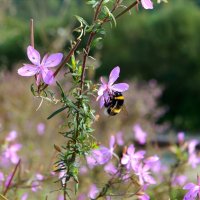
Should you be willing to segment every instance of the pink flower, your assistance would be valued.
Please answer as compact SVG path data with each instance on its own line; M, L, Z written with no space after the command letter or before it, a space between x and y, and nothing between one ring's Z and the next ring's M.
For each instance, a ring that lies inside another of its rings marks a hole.
M153 4L151 0L141 0L141 3L144 9L153 9Z
M31 46L28 46L27 49L27 55L32 64L25 64L19 69L18 70L18 74L22 76L31 76L36 75L36 84L39 85L42 78L45 83L48 84L52 84L54 80L53 72L47 68L55 67L60 64L61 60L62 60L63 54L61 53L57 53L49 55L47 53L44 57L41 62L40 54L38 51Z
M122 83L114 84L114 83L119 77L120 69L117 65L111 72L109 77L109 81L107 82L101 77L100 79L102 84L101 85L98 91L98 95L97 100L101 99L100 100L100 107L102 108L106 100L107 101L109 99L109 95L113 93L113 91L122 92L128 90L129 86L127 83Z
M21 198L21 200L27 200L28 196L28 193L24 193Z
M10 132L8 136L7 136L5 140L8 142L10 142L16 139L17 135L17 132L14 130Z
M19 160L19 158L17 154L17 150L18 151L21 149L22 145L20 144L14 144L6 148L4 152L3 153L3 157L5 157L5 158L10 160L13 164L17 164Z
M183 144L185 139L185 135L184 132L179 132L177 136L178 142L179 144Z
M136 141L140 144L145 144L146 142L147 133L143 131L140 125L138 124L137 124L133 126L133 130L135 134L135 137Z
M90 186L90 189L88 195L89 198L94 199L98 196L99 191L95 184L94 184Z
M123 146L124 144L123 136L123 132L118 132L116 135L116 142L119 146Z
M129 171L132 168L134 170L136 169L136 165L137 166L139 161L144 158L145 151L141 151L135 152L135 146L134 148L133 144L129 146L126 153L124 154L123 155L122 160L121 158L121 163L122 165L126 165L126 167Z
M37 126L37 131L39 135L43 135L45 132L45 124L43 123L39 123Z
M174 176L172 180L172 185L175 186L182 186L186 183L187 179L188 178L184 175L180 175L178 176Z
M92 150L91 155L89 155L86 157L87 163L90 168L94 168L92 167L99 165L103 165L110 161L114 152L115 137L113 136L111 136L110 141L110 146L109 148L102 146L101 146L97 149Z
M156 182L154 178L150 175L150 166L146 164L144 166L141 162L140 164L136 166L135 170L135 174L139 177L139 181L141 185L148 184L155 184Z
M197 184L191 183L186 184L183 188L184 190L188 190L189 191L185 194L184 199L185 200L194 200L198 197L199 200L200 196L200 179L198 175L197 178L197 182L198 182Z
M110 162L111 163L109 163L106 165L104 167L105 172L106 172L111 175L115 175L118 171L116 167Z

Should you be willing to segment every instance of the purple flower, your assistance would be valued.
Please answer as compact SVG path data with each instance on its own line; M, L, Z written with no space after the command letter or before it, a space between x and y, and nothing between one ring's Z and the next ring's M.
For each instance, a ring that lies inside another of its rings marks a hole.
M151 0L141 0L141 3L144 9L153 9L153 4Z
M140 125L138 124L137 124L133 126L133 130L135 134L135 138L137 142L138 141L139 144L145 144L146 142L147 133L143 131Z
M200 159L196 154L194 151L193 153L189 154L188 163L188 164L192 166L192 168L196 168L199 163L200 163Z
M148 196L145 192L145 190L147 190L148 185L146 184L144 184L139 191L139 192L136 193L137 196L139 200L150 200L149 194Z
M57 199L58 200L64 200L64 199L63 195L59 195Z
M31 76L36 75L36 84L39 85L42 78L45 83L48 84L52 84L54 80L53 72L47 68L55 67L60 64L61 60L62 60L63 54L61 53L49 54L51 55L46 54L42 60L41 62L40 54L38 51L31 46L28 46L27 49L27 55L32 64L25 64L19 69L18 70L18 74L22 76Z
M107 164L105 163L109 162L112 157L113 153L114 155L114 151L115 137L113 136L111 136L110 141L110 148L109 148L102 146L101 146L97 149L92 150L91 155L87 156L86 159L89 167L92 168L95 166L100 165Z
M113 93L113 91L123 92L127 90L128 90L129 86L127 83L122 83L114 84L114 82L118 79L120 71L120 68L117 66L111 71L108 82L107 82L101 77L100 79L102 84L101 85L98 91L98 95L97 100L101 99L100 100L100 107L102 108L106 100L107 101L109 97L109 95Z
M136 167L137 166L139 161L144 158L145 151L141 151L135 152L135 148L133 144L131 144L128 148L126 153L122 155L124 156L122 158L121 160L121 164L123 165L127 165L126 166L129 171L131 167L134 171Z
M175 186L182 186L186 183L187 179L188 178L184 175L181 175L173 177L172 181L172 185Z
M43 123L39 123L37 126L37 131L39 135L43 135L45 132L45 124Z
M189 154L191 154L195 152L196 145L200 142L199 141L195 139L194 139L188 142L188 150Z
M144 160L145 164L147 164L152 167L154 164L155 166L155 162L159 161L159 157L156 155L152 156L151 156L147 158Z
M84 194L80 194L77 198L77 200L85 200L86 199L86 195Z
M185 139L185 135L184 132L179 132L177 136L178 142L179 144L183 144Z
M8 136L7 136L5 140L8 142L14 141L15 140L17 136L17 132L14 130L10 132Z
M27 200L28 196L28 193L24 193L21 198L21 200Z
M121 131L117 133L116 136L116 142L119 146L123 146L124 144L123 135L123 131L122 133Z
M17 154L17 150L18 151L21 149L22 145L20 144L14 144L6 148L4 152L3 153L3 157L5 157L5 158L10 160L13 164L17 164L19 160L19 158Z
M98 196L99 191L95 184L94 184L90 186L90 189L88 195L89 198L94 199Z
M116 167L110 162L111 163L109 163L106 165L104 167L105 172L106 172L111 175L115 175L118 171Z
M200 196L200 179L198 175L197 178L197 182L198 182L197 184L191 183L186 184L183 188L184 190L188 190L189 191L185 194L184 199L185 200L194 200L198 197L199 200Z
M154 178L150 175L150 166L146 164L144 166L141 162L140 164L136 166L135 170L135 174L139 177L139 181L141 185L148 184L155 184L156 182Z

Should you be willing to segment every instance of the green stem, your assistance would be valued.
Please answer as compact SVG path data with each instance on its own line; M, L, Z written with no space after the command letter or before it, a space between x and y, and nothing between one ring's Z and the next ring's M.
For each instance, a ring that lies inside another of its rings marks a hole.
M129 6L115 17L117 19L118 18L127 12L131 9L138 4L138 0L137 0Z

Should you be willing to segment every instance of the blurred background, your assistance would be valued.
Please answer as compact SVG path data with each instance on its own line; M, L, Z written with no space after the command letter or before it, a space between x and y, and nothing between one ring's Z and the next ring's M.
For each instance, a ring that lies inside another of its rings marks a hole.
M157 4L152 12L140 9L138 14L134 9L131 15L126 15L119 19L117 27L110 30L110 27L106 27L108 33L102 43L98 47L98 54L95 55L100 66L97 70L96 79L102 74L107 75L112 68L118 64L121 68L121 79L143 81L156 80L163 88L163 93L159 99L158 104L166 107L166 113L157 122L170 122L175 129L196 132L200 130L200 109L199 105L200 101L200 39L199 35L200 27L200 0L194 0L187 1L181 0L174 0L166 4ZM92 9L81 0L49 0L46 2L38 0L33 1L19 0L0 0L1 5L0 10L0 70L12 72L16 73L16 67L26 60L26 47L29 42L29 18L35 19L35 44L38 50L43 52L48 51L63 51L63 47L67 51L71 40L73 40L73 28L77 25L74 15L83 16L86 20L91 21L91 17Z
M94 106L100 116L99 122L95 124L97 138L108 143L106 136L120 131L130 133L125 136L128 141L134 124L139 124L150 134L160 133L184 131L195 136L200 130L200 14L200 0L169 0L169 4L157 4L154 0L155 10L143 10L140 6L139 13L132 9L132 13L119 19L117 27L110 29L109 25L105 27L107 33L104 39L91 54L96 58L95 65L95 70L88 74L97 82L102 75L108 76L112 68L118 65L121 69L121 76L119 82L124 81L130 84L129 92L125 93L126 107L128 115L121 113L114 119L105 117L94 99ZM50 121L45 120L49 114L57 109L57 105L44 104L37 112L36 110L41 100L33 98L29 89L33 79L17 76L17 69L27 62L26 49L30 41L29 36L29 19L33 17L35 24L35 48L41 52L63 52L66 56L70 43L75 39L73 31L78 24L74 15L82 16L86 21L91 22L92 10L90 6L85 4L83 0L50 0L46 1L36 0L0 0L0 117L0 130L3 136L13 129L19 132L19 139L24 145L21 155L25 155L24 164L39 171L48 170L49 164L54 159L53 144L62 144L62 138L58 133L58 128L64 121L66 116L57 117ZM27 158L27 147L31 152L31 156ZM45 156L47 163L42 162ZM70 86L66 84L66 92ZM27 177L32 172L26 172ZM83 48L86 41L81 44ZM47 148L46 143L51 143Z

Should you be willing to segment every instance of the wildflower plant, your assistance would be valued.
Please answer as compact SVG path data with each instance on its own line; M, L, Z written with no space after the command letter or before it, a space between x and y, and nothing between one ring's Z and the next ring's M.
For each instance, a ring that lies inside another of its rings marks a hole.
M86 72L89 68L87 60L90 55L90 51L105 37L105 33L104 25L108 23L112 27L117 25L117 20L134 8L154 9L152 0L139 0L133 1L128 5L127 1L117 0L86 0L87 4L89 4L94 11L93 19L91 23L79 16L75 16L80 25L74 30L77 36L72 43L66 56L61 53L47 53L41 60L41 55L36 49L34 45L34 33L33 20L31 20L31 41L27 48L27 56L31 63L25 64L18 69L18 74L22 76L34 76L35 82L31 86L31 91L34 96L41 99L41 103L47 101L57 105L60 107L46 118L51 121L55 116L60 115L65 116L65 122L59 132L64 138L61 146L54 144L57 155L54 165L54 172L59 180L59 188L64 194L58 198L65 199L70 198L71 192L71 187L73 184L73 191L78 192L80 181L79 175L81 172L81 167L86 165L85 169L92 170L98 166L102 166L109 179L101 188L94 182L88 190L88 194L82 194L80 198L98 199L102 197L109 199L115 195L127 197L133 197L137 199L150 199L150 195L147 194L148 188L153 187L158 181L155 172L162 172L163 167L157 155L153 155L149 156L146 150L137 149L136 144L131 144L124 146L123 134L120 132L110 137L109 147L100 144L95 137L94 122L98 122L97 116L92 106L92 102L100 101L101 109L115 92L126 92L130 86L126 83L118 83L117 80L123 67L116 66L111 70L108 81L101 77L100 79L101 83L94 83L87 78ZM176 165L171 172L169 183L169 191L172 184L172 177L178 176L175 171L176 167L180 165L180 161L195 167L200 161L194 149L193 142L189 146L189 152L187 155L184 143L183 135L180 135L180 144L172 150L178 158ZM147 142L148 133L141 128L139 124L132 126L136 141L141 145L145 145ZM5 157L10 159L13 164L19 165L20 161L17 154L21 147L20 145L14 146L5 152ZM45 177L38 172L31 184L32 191L36 192L40 187L39 183L45 180ZM195 190L197 196L197 187L193 184L185 185L184 189L192 191ZM85 38L87 41L85 47L81 50L80 45ZM71 88L66 92L65 84L70 82ZM123 192L116 189L118 184L122 184ZM7 140L9 141L16 137L13 133ZM0 173L0 182L4 181L4 176ZM186 157L181 157L179 152L185 152ZM120 146L122 150L121 155L117 152ZM63 79L57 78L58 74L62 75ZM25 192L23 199L28 198ZM43 126L41 133L42 135L45 129Z

